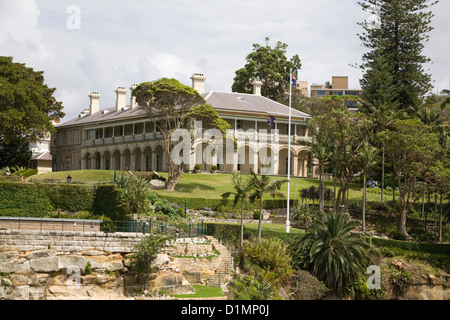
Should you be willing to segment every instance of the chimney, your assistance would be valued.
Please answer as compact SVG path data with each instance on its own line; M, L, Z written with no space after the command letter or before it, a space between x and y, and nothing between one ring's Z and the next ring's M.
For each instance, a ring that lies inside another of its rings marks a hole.
M100 96L98 92L93 92L89 95L90 99L90 103L89 112L91 115L96 113L99 112L100 108L100 106L99 102Z
M135 88L137 88L138 85L137 84L133 84L130 88L131 93L130 106L133 109L137 107L136 101L136 97L133 96L132 93Z
M126 106L126 95L127 89L126 91L125 87L119 87L115 90L116 94L116 111L121 111L123 107L124 109Z
M252 83L253 87L253 94L259 96L261 96L261 88L263 83L261 81L257 80L256 80Z
M195 73L194 73L191 78L192 82L192 88L196 90L199 94L203 94L205 91L204 85L206 78L203 74Z

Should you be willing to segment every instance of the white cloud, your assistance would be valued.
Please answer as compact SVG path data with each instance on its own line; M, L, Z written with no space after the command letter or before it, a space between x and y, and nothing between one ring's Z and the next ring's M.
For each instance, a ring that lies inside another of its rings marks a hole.
M281 0L276 2L267 0L224 0L110 1L100 0L92 1L17 0L0 2L0 54L14 57L15 61L24 63L37 70L43 70L48 85L57 88L56 97L64 103L67 121L89 104L88 94L92 91L99 91L102 95L101 106L106 108L114 105L115 97L114 91L117 86L129 87L133 83L155 80L161 77L173 77L190 86L190 75L198 71L207 76L206 90L230 91L235 71L245 65L245 57L252 51L252 43L264 44L264 37L269 36L273 45L279 40L288 44L288 58L297 53L302 61L301 79L310 83L330 81L332 75L349 75L350 86L357 87L362 73L349 65L359 63L364 50L357 35L361 30L357 24L370 16L359 7L356 0L337 1L329 0ZM446 14L450 8L450 3L441 1L433 10L437 16L433 19L436 28L425 52L434 62L430 69L437 84L441 89L449 84L449 49L447 33L450 27ZM79 5L81 16L81 30L71 30L67 28L67 8L71 5Z

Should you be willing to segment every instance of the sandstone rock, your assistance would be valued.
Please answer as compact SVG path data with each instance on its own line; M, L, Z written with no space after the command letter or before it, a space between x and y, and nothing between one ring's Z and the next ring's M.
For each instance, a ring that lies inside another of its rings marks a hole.
M30 260L30 267L36 272L54 272L59 270L59 261L58 257L54 256L50 256L50 257L34 259Z
M72 255L70 256L64 256L58 257L58 269L79 268L80 270L84 270L87 264L87 261L85 257L81 256Z
M100 256L105 255L105 252L104 251L94 250L89 250L87 251L82 251L81 254L83 256Z
M26 256L27 259L30 260L42 258L47 258L56 256L57 252L56 250L41 250L39 251L35 251L28 254Z
M17 261L19 258L19 253L16 251L11 251L7 252L0 252L0 263L5 263Z

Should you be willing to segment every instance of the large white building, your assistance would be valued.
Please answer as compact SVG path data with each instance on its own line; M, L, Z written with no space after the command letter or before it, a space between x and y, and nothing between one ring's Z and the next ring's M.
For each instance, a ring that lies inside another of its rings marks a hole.
M116 96L116 104L113 108L101 109L100 104L100 94L94 91L89 95L90 105L81 112L79 117L55 126L57 132L52 138L53 171L58 171L90 169L111 170L152 171L163 172L167 170L166 156L164 150L163 137L153 122L159 119L150 119L144 110L138 106L130 93L137 85L132 85L129 92L125 87L119 87L115 90ZM204 170L209 171L213 165L217 165L219 172L231 172L238 170L245 173L253 172L276 175L286 175L288 166L289 108L272 100L261 96L261 83L255 80L253 94L214 92L204 92L206 76L199 74L195 74L191 77L192 85L231 127L229 133L237 142L231 154L215 154L214 163L205 161L204 152L208 145L208 141L198 139L191 147L191 161L185 164L185 169L192 171L197 164ZM291 113L291 172L293 176L306 177L311 170L309 149L303 142L310 141L308 134L308 122L311 117L292 108ZM269 115L274 119L272 129L268 125ZM269 156L270 164L265 160Z

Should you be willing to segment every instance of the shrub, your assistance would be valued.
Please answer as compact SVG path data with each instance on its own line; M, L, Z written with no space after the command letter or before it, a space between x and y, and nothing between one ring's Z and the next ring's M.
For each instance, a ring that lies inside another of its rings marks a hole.
M304 270L297 270L295 274L290 278L290 288L291 296L293 300L318 300L324 297L329 291L323 282L319 280L308 272Z

